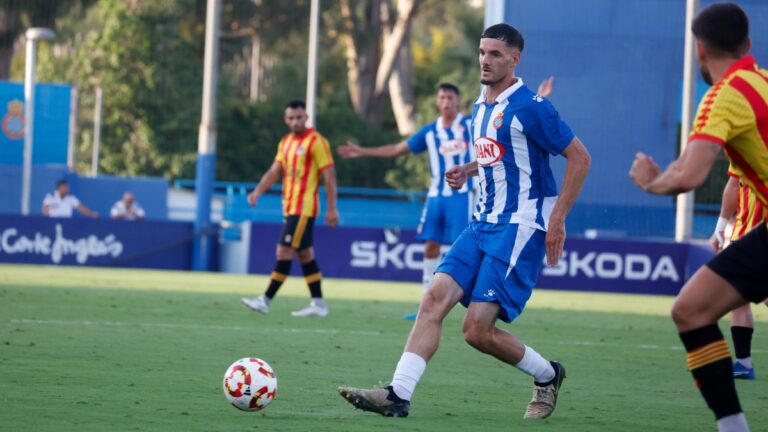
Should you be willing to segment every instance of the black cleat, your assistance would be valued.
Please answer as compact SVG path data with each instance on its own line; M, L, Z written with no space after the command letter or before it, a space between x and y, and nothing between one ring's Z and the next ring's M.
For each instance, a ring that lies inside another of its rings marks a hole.
M338 390L340 395L347 401L359 409L380 414L389 417L407 417L409 412L410 402L399 398L394 393L391 386L386 388L368 389L361 389L341 386Z

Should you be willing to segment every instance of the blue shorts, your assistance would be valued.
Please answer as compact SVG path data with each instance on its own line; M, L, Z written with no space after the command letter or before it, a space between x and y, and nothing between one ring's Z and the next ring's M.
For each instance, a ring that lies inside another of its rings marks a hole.
M470 302L495 302L500 304L501 308L498 318L508 323L520 315L529 299L542 267L545 254L545 232L526 226L515 224L494 224L474 221L461 233L435 272L449 274L462 288L465 294L460 303L467 308Z
M448 197L443 196L429 197L425 203L420 222L417 231L418 234L417 239L424 241L434 241L443 244L449 245L453 243L467 226L470 220L471 214L469 193L456 193Z

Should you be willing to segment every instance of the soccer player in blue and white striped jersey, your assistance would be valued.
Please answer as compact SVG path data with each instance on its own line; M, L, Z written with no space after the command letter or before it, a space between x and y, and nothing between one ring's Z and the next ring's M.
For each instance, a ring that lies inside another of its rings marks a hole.
M423 283L425 291L430 287L433 274L439 263L441 245L451 245L468 224L471 216L471 204L470 193L474 186L474 182L468 182L458 189L450 188L445 179L445 172L452 167L469 163L474 160L474 151L471 145L470 132L471 116L466 116L459 112L460 94L458 87L449 83L441 83L437 89L436 104L441 116L434 121L424 126L408 140L378 147L363 147L350 142L337 149L343 158L372 157L389 158L409 153L418 154L427 152L430 166L431 182L418 230L418 239L426 242L423 263Z
M523 36L508 24L497 24L486 29L481 37L479 51L481 82L485 86L473 109L472 135L477 161L446 170L446 180L451 187L462 188L469 177L480 175L480 201L472 221L455 242L437 270L431 287L422 300L419 313L389 387L382 389L339 388L340 395L358 408L391 416L404 416L409 413L411 396L428 362L436 352L444 318L458 302L468 308L463 327L464 339L475 348L523 371L534 378L533 397L524 414L525 419L544 419L553 413L565 371L560 363L549 361L510 333L496 326L497 319L510 322L519 316L531 294L545 257L549 265L556 265L562 253L565 237L565 220L582 187L591 163L590 154L548 101L527 88L515 74L524 46ZM563 155L567 160L564 179L559 195L549 164L549 155ZM499 378L504 379L504 369L500 369Z

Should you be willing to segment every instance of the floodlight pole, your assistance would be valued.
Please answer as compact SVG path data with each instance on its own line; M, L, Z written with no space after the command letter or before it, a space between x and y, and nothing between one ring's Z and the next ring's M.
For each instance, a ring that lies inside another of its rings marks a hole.
M100 150L101 136L102 122L103 100L103 92L101 87L97 86L95 90L94 126L92 150L91 172L91 176L96 177L98 174L98 165L100 157Z
M311 0L309 38L308 72L306 102L308 119L307 122L307 127L315 127L316 115L316 93L317 71L318 31L319 33L319 6L320 0Z
M192 266L195 271L208 271L211 267L211 257L214 238L211 231L211 205L216 166L216 96L221 0L207 0L207 9L205 43L204 75L201 123L199 129L197 162L196 167L196 192L197 196L196 217L194 227L193 258Z
M699 4L699 0L686 0L686 6L684 52L684 68L681 122L680 139L680 153L682 154L686 147L693 119L693 106L695 102L695 85L696 81L694 67L694 39L691 28ZM691 239L692 231L694 200L694 191L678 195L676 199L677 204L676 211L675 238L679 243Z
M487 28L493 25L504 22L505 6L508 0L485 0L484 28Z
M22 178L21 211L22 215L29 215L31 188L32 155L33 149L34 127L35 78L36 58L36 49L38 40L51 40L55 37L55 33L51 29L35 27L37 28L31 28L26 31L26 55L25 78L24 92L25 96L24 117L24 137L23 160Z

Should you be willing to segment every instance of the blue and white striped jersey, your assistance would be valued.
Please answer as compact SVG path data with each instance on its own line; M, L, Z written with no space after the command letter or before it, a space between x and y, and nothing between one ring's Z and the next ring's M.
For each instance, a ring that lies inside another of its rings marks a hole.
M451 196L457 193L466 193L473 189L474 182L468 182L459 190L452 189L445 181L445 174L447 170L456 165L467 164L475 159L473 146L469 145L471 141L470 129L471 123L471 116L464 116L459 114L449 128L445 128L441 117L434 122L426 125L410 138L407 143L413 153L418 154L428 150L431 179L431 185L428 193L428 197L445 196Z
M561 118L550 102L537 95L523 84L522 79L518 78L517 82L499 95L494 103L485 102L485 88L473 106L472 136L478 164L480 184L480 199L473 218L478 221L498 224L515 223L546 231L551 213L557 198L557 186L549 165L549 154L558 155L573 141L574 135L570 128Z

